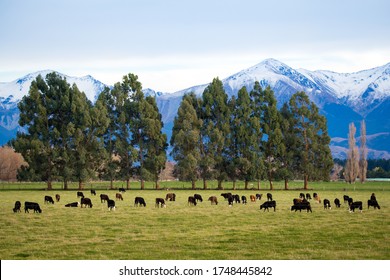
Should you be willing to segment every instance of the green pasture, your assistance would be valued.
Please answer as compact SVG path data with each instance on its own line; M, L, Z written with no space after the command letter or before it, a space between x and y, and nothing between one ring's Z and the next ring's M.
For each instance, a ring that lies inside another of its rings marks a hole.
M132 183L132 189L123 194L124 201L117 201L117 211L108 211L106 203L100 203L99 194L104 193L114 199L116 190L107 190L108 183L96 183L86 184L84 194L93 200L93 208L64 208L65 203L78 201L76 185L71 185L71 190L62 190L62 184L54 185L54 190L46 191L44 183L0 183L0 234L0 259L36 259L77 260L92 259L96 260L139 259L151 260L170 259L188 260L193 259L219 260L232 259L272 259L276 260L319 259L325 260L368 259L390 259L390 182L372 182L364 184L348 185L344 183L311 183L309 193L317 192L322 199L328 198L332 204L332 210L324 210L323 205L312 201L313 213L290 211L293 198L299 197L301 182L292 182L289 191L282 190L284 186L282 182L276 182L273 196L277 203L276 212L259 211L259 205L265 201L264 196L269 191L267 182L262 182L260 190L243 190L243 183L238 184L238 189L233 192L231 183L226 183L224 191L216 190L216 182L209 182L209 190L189 190L190 184L179 182L163 182L160 190L153 190L153 184L148 184L146 190L140 190L137 182ZM236 204L231 208L220 195L223 191L248 196L248 205ZM342 199L344 193L364 203L363 212L349 213ZM165 198L167 192L176 192L176 202L167 202L167 208L155 208L154 202L157 197ZM23 205L26 200L37 202L41 205L42 213L24 213ZM374 191L380 204L381 210L367 209L367 200ZM204 201L195 207L187 205L187 198L195 193L202 194ZM53 196L57 193L61 195L61 201L52 205L43 204L45 194ZM145 198L148 207L134 207L134 199L137 195ZM249 195L262 192L263 199L254 203L249 201ZM12 209L16 200L22 201L22 213L13 213ZM218 196L219 205L212 205L206 199L212 195ZM336 209L332 201L337 197L342 201L342 207ZM91 196L89 190L92 187L97 190L97 197ZM114 187L121 187L123 183L116 183Z

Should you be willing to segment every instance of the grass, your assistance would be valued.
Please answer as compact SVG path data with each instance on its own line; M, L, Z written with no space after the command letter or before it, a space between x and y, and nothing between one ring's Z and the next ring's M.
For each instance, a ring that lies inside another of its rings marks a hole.
M140 191L134 183L133 189L123 194L124 201L117 201L117 211L108 211L106 204L100 202L99 193L105 193L114 198L116 190L106 190L104 184L92 186L97 190L97 196L93 198L86 189L85 195L91 198L94 205L92 209L64 208L65 203L77 201L75 189L67 191L61 190L61 185L55 185L53 191L46 191L44 183L0 185L1 208L0 223L1 227L0 252L0 259L39 259L76 260L91 259L95 260L128 259L154 260L159 259L180 259L184 260L199 259L213 260L238 259L310 260L315 259L330 260L361 259L390 259L390 183L372 182L362 185L351 186L343 183L312 183L310 193L317 192L321 197L330 199L332 203L332 210L324 210L322 205L312 202L313 213L300 212L291 212L292 199L298 196L301 190L281 191L283 184L276 182L273 196L277 203L277 211L264 212L259 210L259 206L264 200L245 205L239 204L229 207L220 195L223 191L214 188L209 190L195 190L204 197L204 202L192 207L187 205L187 198L196 192L188 189L189 185L179 182L163 182L162 190L152 190L152 184L147 184L147 190ZM364 202L363 212L348 213L346 204L336 210L332 201L337 197L342 200L344 193ZM26 213L12 213L15 200L39 202L43 211L42 214ZM166 196L168 186L177 194L176 202L168 202L167 208L158 209L154 207L154 198ZM366 201L375 191L381 210L367 209ZM238 184L239 190L224 190L247 196L260 192L264 194L269 190L243 190L243 184ZM44 195L54 196L57 192L61 195L61 201L52 205L43 204ZM135 196L145 197L147 208L133 206ZM212 195L218 196L219 205L211 205L206 199ZM301 188L301 182L291 184L291 188ZM262 188L268 187L264 182Z

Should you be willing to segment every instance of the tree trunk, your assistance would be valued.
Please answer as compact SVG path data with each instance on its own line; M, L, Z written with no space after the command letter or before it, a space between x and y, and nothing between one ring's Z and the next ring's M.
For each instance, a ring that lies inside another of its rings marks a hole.
M126 179L126 187L128 191L130 188L130 179L128 179L130 178Z
M245 182L244 187L246 191L248 189L248 185L249 183L246 179Z
M195 190L196 188L196 181L194 180L192 180L192 189Z
M288 185L289 183L287 178L285 178L284 182L285 180L285 190L288 190L289 186Z
M113 187L113 180L111 177L110 182L110 188L112 191Z
M83 190L84 188L84 184L82 180L79 180L79 190Z
M68 189L68 181L66 180L64 180L64 188L63 186L64 190L66 190Z
M51 180L48 180L47 183L47 190L52 190L52 184Z
M259 179L257 183L258 189L259 191L260 189L260 181Z
M156 190L159 190L160 189L160 185L158 179L155 181Z
M144 190L145 186L144 181L141 177L141 182L140 180L141 186L141 190Z
M308 176L306 173L304 176L304 189L307 190L308 188Z
M236 190L236 180L233 180L233 190Z
M223 180L218 180L218 190L223 190L222 181Z
M206 190L207 188L207 180L205 179L203 179L203 189Z

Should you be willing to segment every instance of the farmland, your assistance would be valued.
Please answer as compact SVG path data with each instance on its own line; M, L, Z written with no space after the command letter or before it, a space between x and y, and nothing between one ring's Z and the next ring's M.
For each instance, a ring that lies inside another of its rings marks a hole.
M291 212L292 199L298 197L301 190L295 189L302 186L302 182L293 182L289 191L282 190L284 184L276 182L272 194L277 203L276 211L264 212L259 210L259 206L265 199L268 185L263 181L260 190L243 190L243 185L239 183L236 191L231 190L231 183L226 183L224 191L216 190L216 182L211 182L208 190L189 190L189 184L180 182L162 182L160 190L153 190L151 183L141 192L137 183L133 183L132 189L123 194L124 200L116 202L117 207L116 211L108 211L106 203L100 203L99 194L104 193L113 199L117 190L106 190L107 183L95 183L87 185L84 194L92 200L93 208L65 208L64 204L80 200L76 196L76 188L69 190L62 190L60 185L54 185L52 191L46 191L43 183L28 183L0 184L1 205L0 216L1 232L0 259L55 259L96 260L123 259L180 259L184 260L197 259L284 259L330 259L334 260L355 259L390 259L390 182L372 182L364 184L349 185L342 183L311 183L309 193L317 192L322 199L327 198L332 202L332 210L324 210L323 205L312 201L313 213L301 212ZM248 205L235 204L230 208L220 195L223 191L248 196ZM362 200L364 205L363 212L349 213L342 199L344 194L350 195L355 201ZM155 198L160 197L164 198L167 192L176 192L176 202L167 202L167 208L155 208L154 203ZM23 208L24 201L34 201L39 203L43 211L42 214L24 213ZM376 194L381 210L367 209L367 200L373 191ZM187 205L187 198L195 193L201 194L204 200L195 207ZM44 204L43 199L45 195L55 196L56 192L61 195L61 201L52 205ZM145 198L148 207L134 207L134 199L137 195ZM13 213L12 209L16 200L22 201L22 213ZM262 201L250 202L249 195L263 193ZM218 196L219 205L211 205L207 198L213 195ZM335 208L333 201L337 196L342 202L341 208ZM90 195L89 188L97 189L97 197ZM117 183L116 187L121 187L121 183Z

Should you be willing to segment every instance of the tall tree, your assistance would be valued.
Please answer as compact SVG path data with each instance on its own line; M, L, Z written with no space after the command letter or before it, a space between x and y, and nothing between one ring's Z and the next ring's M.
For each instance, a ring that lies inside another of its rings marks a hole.
M356 129L354 123L350 123L349 126L348 142L349 148L347 154L347 160L345 169L345 173L344 175L347 182L351 184L356 182L355 181L359 174L359 153L358 148L356 145L356 141L355 137Z
M172 150L171 154L177 163L175 166L175 172L178 176L180 180L189 180L192 184L192 189L195 189L196 185L196 181L198 178L198 170L200 158L200 131L202 122L198 117L194 104L196 104L196 96L192 93L183 96L177 115L174 120L171 141Z
M227 177L226 168L227 160L226 156L229 138L228 137L230 126L229 122L230 118L230 113L227 101L227 95L224 90L222 82L217 78L215 78L204 91L202 96L203 100L202 104L203 112L203 134L208 157L213 157L213 164L212 168L214 177L218 182L218 189L223 189L222 183Z
M361 183L364 183L366 180L368 163L367 162L367 150L366 141L367 143L366 134L366 125L364 119L361 123L360 136L360 150L359 169L359 178Z
M314 103L310 101L307 95L303 92L298 92L290 98L289 104L292 116L294 119L294 125L293 129L297 144L300 148L297 155L302 160L297 168L297 171L302 174L304 181L304 189L308 189L308 183L309 179L319 179L328 180L333 163L329 146L330 138L327 132L326 122L326 118L320 115L318 108Z

